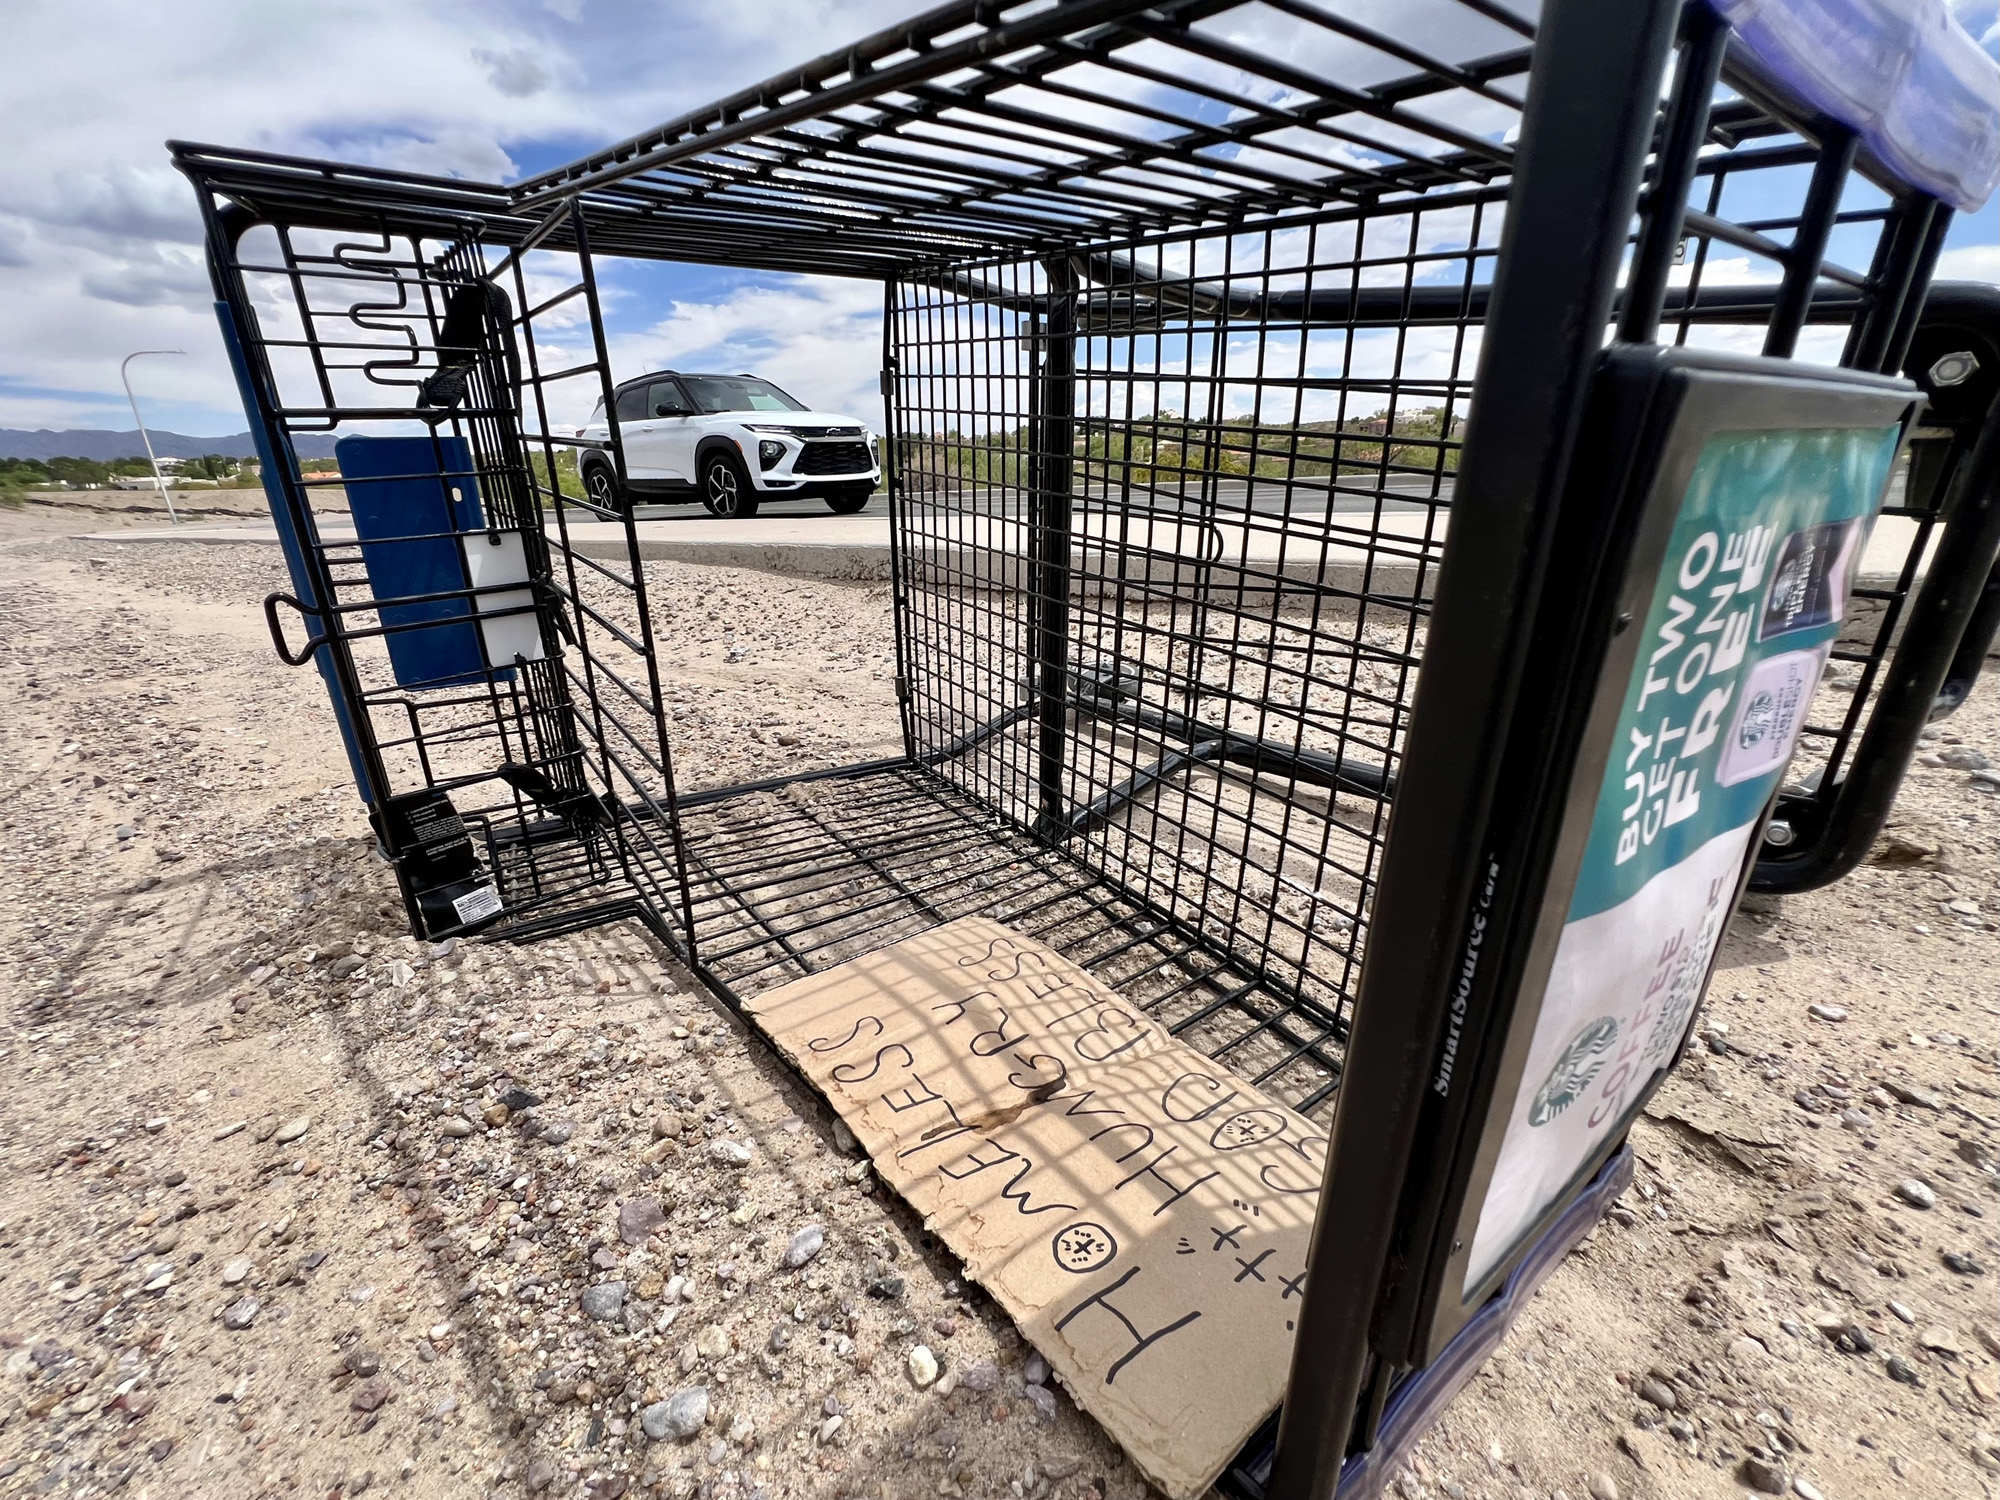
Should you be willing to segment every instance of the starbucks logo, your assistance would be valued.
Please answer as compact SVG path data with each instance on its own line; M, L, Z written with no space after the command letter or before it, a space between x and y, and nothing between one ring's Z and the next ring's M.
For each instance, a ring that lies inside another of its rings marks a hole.
M1739 745L1746 750L1757 746L1775 730L1777 718L1777 702L1774 694L1767 690L1756 693L1747 704L1738 733Z
M1528 1117L1531 1128L1545 1125L1562 1113L1581 1096L1604 1065L1604 1056L1618 1037L1619 1025L1615 1017L1603 1016L1587 1024L1566 1045L1531 1104Z

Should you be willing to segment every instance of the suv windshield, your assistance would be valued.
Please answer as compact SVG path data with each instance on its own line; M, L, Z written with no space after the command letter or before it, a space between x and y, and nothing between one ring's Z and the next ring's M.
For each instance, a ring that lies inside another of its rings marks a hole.
M750 376L683 375L680 380L703 413L741 411L805 411L806 406L768 381Z

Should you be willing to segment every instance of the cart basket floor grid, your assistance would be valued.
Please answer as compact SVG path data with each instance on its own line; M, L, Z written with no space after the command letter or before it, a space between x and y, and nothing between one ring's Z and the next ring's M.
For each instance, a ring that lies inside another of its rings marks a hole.
M1062 953L1187 1044L1308 1115L1331 1108L1346 1029L1345 1002L1305 996L1231 955L1225 941L1194 932L1131 897L1075 859L1008 825L928 768L892 764L708 794L683 809L682 821L693 895L695 970L733 1002L964 916L992 917ZM554 912L516 932L523 938L575 923ZM494 848L504 883L519 859L502 843Z

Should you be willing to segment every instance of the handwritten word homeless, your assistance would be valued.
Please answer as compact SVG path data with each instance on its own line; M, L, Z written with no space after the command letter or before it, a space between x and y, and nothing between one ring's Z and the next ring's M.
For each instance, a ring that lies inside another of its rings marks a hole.
M1327 1140L1313 1125L1185 1045L1072 962L994 921L970 917L751 999L748 1009L825 1095L869 1152L881 1177L912 1204L1023 1329L1079 1403L1115 1436L1151 1482L1174 1497L1197 1496L1281 1399Z

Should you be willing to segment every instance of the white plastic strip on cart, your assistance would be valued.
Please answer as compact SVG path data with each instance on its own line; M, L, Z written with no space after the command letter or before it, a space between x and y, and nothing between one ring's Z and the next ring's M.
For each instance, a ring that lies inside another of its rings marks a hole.
M1807 104L1858 131L1869 153L1903 180L1964 212L1980 210L2000 183L2000 67L1954 18L1943 0L1710 0L1769 79Z

